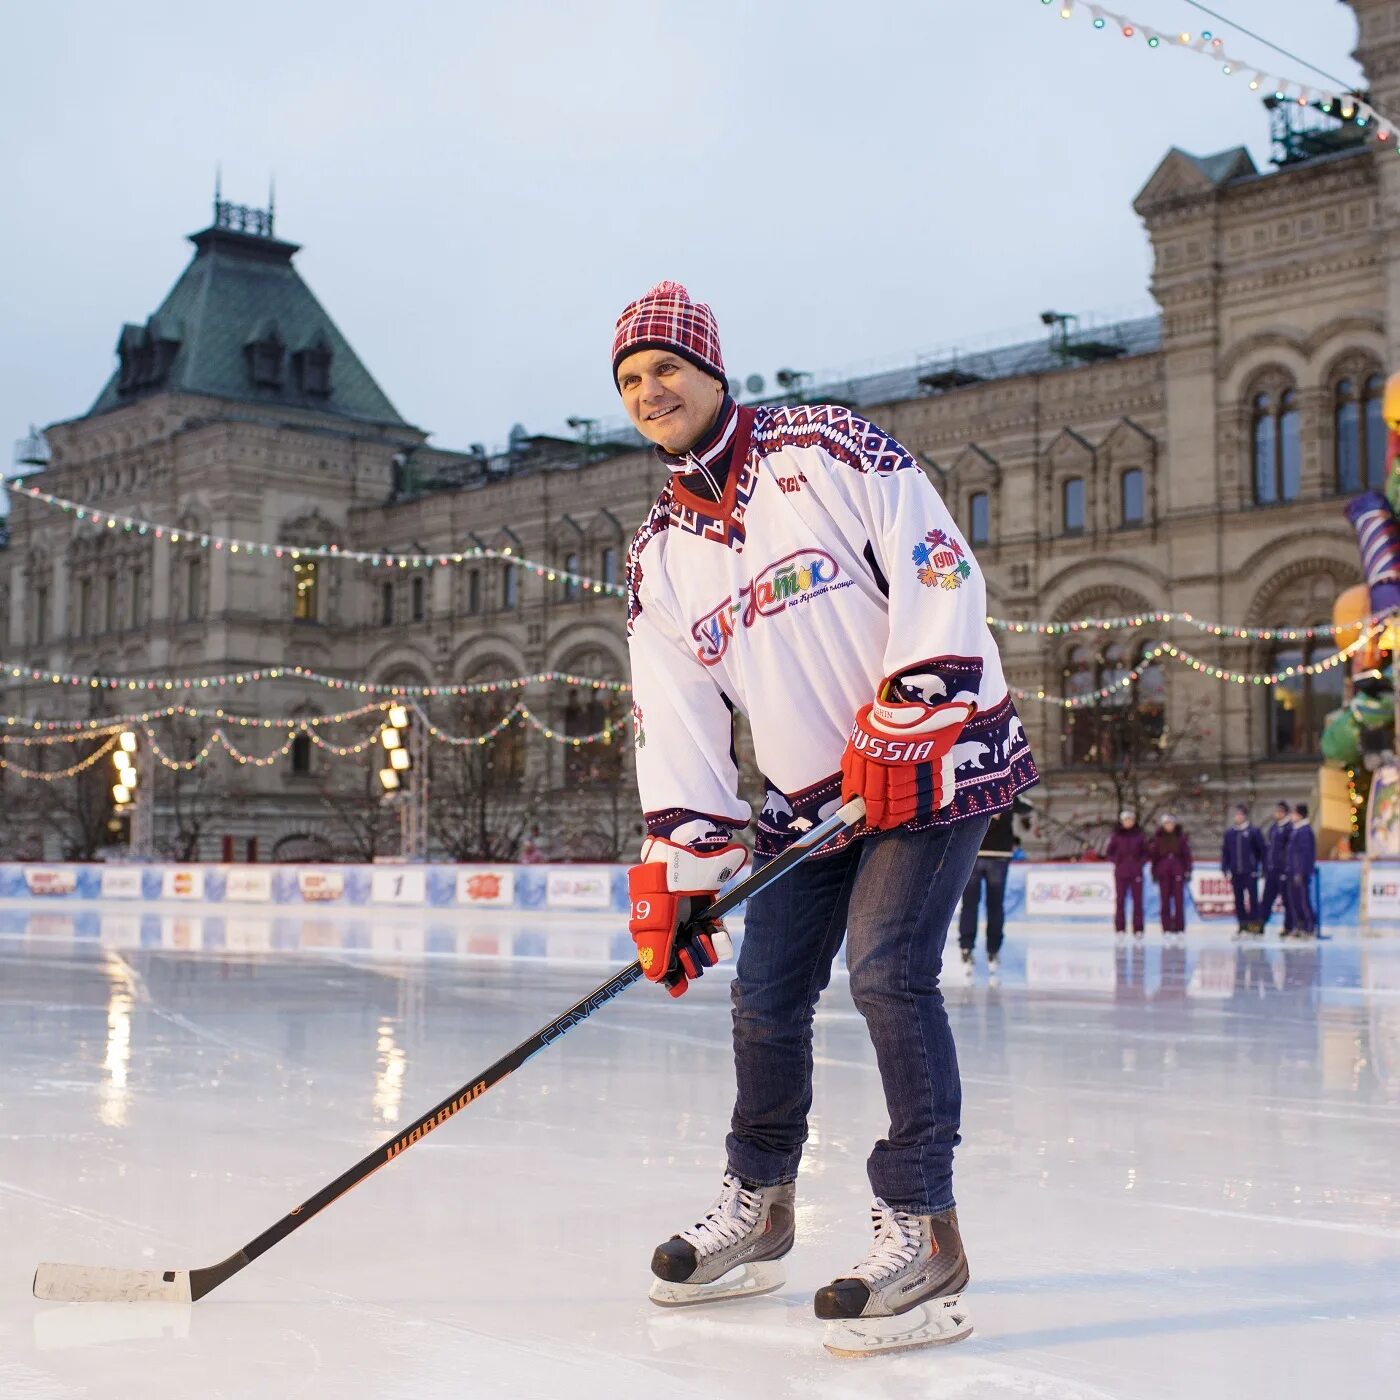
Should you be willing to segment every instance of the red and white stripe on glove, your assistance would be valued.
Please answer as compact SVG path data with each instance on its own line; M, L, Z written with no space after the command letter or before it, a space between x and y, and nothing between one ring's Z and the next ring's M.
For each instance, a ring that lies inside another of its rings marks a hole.
M877 829L888 829L929 817L952 801L955 790L955 762L951 753L964 726L977 711L975 702L953 701L935 705L909 700L879 699L859 709L842 761L842 802L859 795L866 804L866 824ZM888 683L880 688L887 695Z

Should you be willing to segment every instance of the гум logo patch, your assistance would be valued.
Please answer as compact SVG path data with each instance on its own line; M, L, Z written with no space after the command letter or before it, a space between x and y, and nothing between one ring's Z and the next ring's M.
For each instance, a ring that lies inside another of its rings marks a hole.
M912 557L917 569L918 580L928 587L949 590L957 589L972 572L972 566L965 557L962 546L943 531L936 529L928 531L923 540L913 548Z

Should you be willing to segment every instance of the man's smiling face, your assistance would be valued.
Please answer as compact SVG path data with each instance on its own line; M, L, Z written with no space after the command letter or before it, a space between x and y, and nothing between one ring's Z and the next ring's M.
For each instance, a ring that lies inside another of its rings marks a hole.
M721 382L671 350L649 348L637 350L618 365L617 379L623 402L631 420L644 437L676 456L684 453L699 440L714 422L724 395Z

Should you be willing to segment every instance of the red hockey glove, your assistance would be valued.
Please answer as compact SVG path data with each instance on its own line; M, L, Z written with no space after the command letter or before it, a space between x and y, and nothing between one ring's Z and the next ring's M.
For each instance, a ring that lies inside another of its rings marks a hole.
M651 980L664 983L674 998L684 994L690 980L700 977L706 967L715 965L731 948L721 922L703 920L703 909L712 901L714 893L742 867L749 855L744 847L734 842L712 853L701 853L659 838L647 838L642 847L642 862L628 869L631 912L629 927L644 974Z
M878 700L859 709L842 761L842 802L858 795L865 800L867 825L877 829L890 829L915 819L926 818L952 801L955 789L955 763L951 752L964 726L976 711L975 703L956 701L933 706L919 701Z

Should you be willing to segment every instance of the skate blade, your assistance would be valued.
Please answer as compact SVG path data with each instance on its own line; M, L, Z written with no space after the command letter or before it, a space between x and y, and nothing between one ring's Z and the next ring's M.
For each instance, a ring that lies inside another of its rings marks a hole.
M682 1307L740 1297L757 1296L774 1291L785 1284L785 1273L780 1261L761 1261L739 1265L717 1279L705 1284L673 1283L654 1278L648 1295L652 1302L663 1307Z
M972 1334L973 1325L958 1296L934 1299L897 1316L838 1320L827 1323L824 1346L832 1355L845 1358L859 1358L956 1342Z

